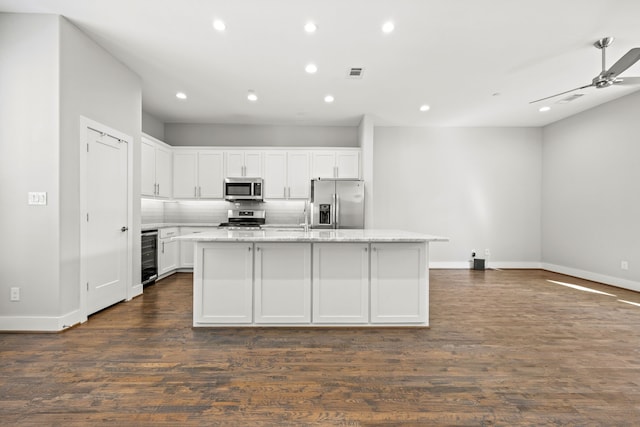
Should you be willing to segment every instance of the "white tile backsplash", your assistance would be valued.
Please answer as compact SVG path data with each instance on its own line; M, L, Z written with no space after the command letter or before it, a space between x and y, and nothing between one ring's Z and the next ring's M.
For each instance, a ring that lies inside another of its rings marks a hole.
M304 211L305 201L301 200L268 201L261 203L250 202L234 203L217 200L199 200L183 201L175 200L167 201L142 198L141 203L141 224L150 224L174 223L183 224L215 224L227 221L227 210L240 207L250 209L265 209L266 224L299 224L304 222Z
M147 224L164 223L164 201L151 199L141 198L141 224Z

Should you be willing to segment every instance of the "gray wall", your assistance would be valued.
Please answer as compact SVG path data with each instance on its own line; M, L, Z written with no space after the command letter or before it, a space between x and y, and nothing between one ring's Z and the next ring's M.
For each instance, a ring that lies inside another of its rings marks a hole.
M541 190L541 155L542 131L538 128L422 128L376 127L374 137L374 220L376 228L394 228L445 236L451 239L449 243L435 243L430 246L432 264L443 267L466 267L473 248L482 259L486 248L490 249L490 265L494 267L527 266L539 266L541 254L540 230Z
M0 247L0 316L0 329L25 329L46 330L59 329L59 323L79 310L79 247L80 211L79 206L80 114L133 136L135 141L133 162L139 163L141 118L141 86L139 78L65 19L54 15L0 14L0 167L0 205L2 209L0 227L3 243ZM132 234L139 235L139 171L134 180L134 194L130 194L134 209L134 223L130 225ZM28 191L47 191L49 203L45 206L27 206ZM9 287L21 287L21 302L8 302ZM137 245L132 256L140 259L139 239L134 239ZM134 264L133 277L140 278L139 265Z
M640 121L637 116L640 109L640 93L636 93L597 107L544 128L543 163L542 258L549 268L608 282L614 277L617 284L640 290L640 183ZM621 270L621 260L629 261L629 271Z
M142 111L142 131L147 134L152 136L160 140L164 141L164 123L159 119L154 116Z
M80 116L89 118L133 137L133 158L128 160L137 166L140 162L141 111L141 81L139 77L67 20L61 17L60 103L61 107L61 121L60 174L61 192L60 196L61 218L60 225L61 273L60 299L62 314L79 307L80 227L79 219L80 205L79 182L84 178L79 176ZM134 178L134 192L129 201L134 209L133 222L128 228L134 237L133 260L140 260L139 220L140 216L140 174L138 166ZM140 284L140 266L138 262L133 262L132 285Z
M354 147L358 146L358 127L336 126L276 126L254 125L214 124L200 124L166 123L164 129L164 137L163 141L173 146L300 146L304 147L327 146Z
M59 312L59 206L59 165L57 161L59 148L58 117L59 113L58 92L58 39L58 17L42 15L0 14L0 207L0 233L3 243L0 247L0 316L57 316ZM49 199L46 206L27 206L28 191L46 191ZM21 287L21 302L9 302L10 287Z

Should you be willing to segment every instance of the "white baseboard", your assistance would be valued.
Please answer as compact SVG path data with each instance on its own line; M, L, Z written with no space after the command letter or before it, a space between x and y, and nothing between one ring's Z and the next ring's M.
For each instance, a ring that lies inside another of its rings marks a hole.
M485 265L485 269L538 269L542 268L542 264L538 262L511 262L489 261ZM472 265L469 261L462 261L460 262L429 262L429 269L471 269Z
M605 284L613 286L638 292L640 292L640 282L630 280L601 274L578 269L567 267L546 263L542 263L542 268L546 270L575 277Z
M541 269L583 279L605 284L634 291L640 292L640 282L629 280L578 269L548 263L536 262L517 262L493 261L489 260L485 265L485 269ZM429 269L471 269L472 265L467 261L459 262L429 262Z
M129 300L143 294L143 285L141 284L140 284L133 286L131 289L131 295L129 299Z
M80 323L83 321L79 310L76 310L61 316L0 316L0 331L29 332L58 332Z

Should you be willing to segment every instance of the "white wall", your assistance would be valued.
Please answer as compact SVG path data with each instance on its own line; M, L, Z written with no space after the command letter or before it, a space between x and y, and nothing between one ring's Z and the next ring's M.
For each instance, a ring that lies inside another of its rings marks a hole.
M164 130L165 136L163 141L174 146L311 146L338 146L353 147L358 146L358 128L343 126L276 126L254 125L214 124L200 124L166 123Z
M542 258L547 268L640 291L640 122L638 114L640 110L640 93L635 93L545 127L543 133L543 171ZM621 270L621 260L629 261L629 271Z
M539 265L541 254L540 229L541 195L541 128L418 128L376 127L374 138L374 219L376 228L395 228L450 237L449 243L436 243L430 246L431 263L440 267L468 267L471 249L477 249L479 258L484 258L484 249L490 249L489 265L495 267L534 267Z
M59 214L58 151L59 147L58 124L58 17L42 15L0 14L0 207L0 233L3 243L0 247L0 324L5 317L26 316L56 317L59 313L58 299L59 255ZM27 206L28 191L47 191L49 201L46 206ZM9 302L10 287L20 287L21 302Z

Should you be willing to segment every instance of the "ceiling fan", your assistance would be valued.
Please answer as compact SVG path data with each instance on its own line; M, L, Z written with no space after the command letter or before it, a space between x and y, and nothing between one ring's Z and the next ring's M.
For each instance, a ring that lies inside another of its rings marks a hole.
M586 85L530 102L530 104L559 96L574 91L584 89L590 87L594 87L599 89L608 87L614 85L635 85L640 84L640 77L634 77L618 78L620 74L640 60L640 48L634 48L630 50L608 69L606 69L606 48L614 42L614 37L606 37L595 41L594 46L602 51L602 72L594 78L591 83Z

